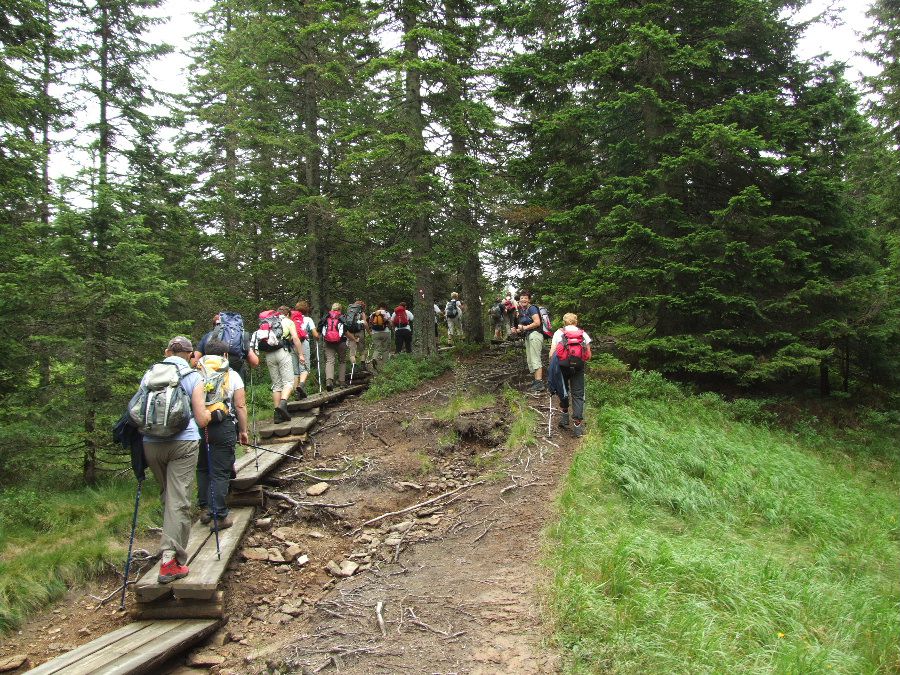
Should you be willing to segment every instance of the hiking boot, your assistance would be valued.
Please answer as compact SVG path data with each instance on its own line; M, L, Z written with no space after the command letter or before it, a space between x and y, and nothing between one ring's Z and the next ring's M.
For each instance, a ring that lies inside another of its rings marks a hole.
M578 438L583 437L584 433L584 428L580 421L576 421L573 427L573 432L575 437Z
M283 421L289 421L292 419L287 407L287 403L285 400L281 400L277 409L280 411Z
M334 384L332 380L328 380L326 383L326 391L331 392L334 388Z
M233 517L229 514L221 518L214 520L210 523L210 530L215 532L217 524L219 531L232 527L234 523Z
M158 577L158 583L163 584L171 583L173 581L186 577L190 571L187 566L179 564L177 558L173 558L160 566Z
M209 512L205 512L200 515L199 521L201 524L206 525L210 523L212 519L212 517L210 513Z
M568 412L563 412L560 417L559 421L558 426L562 428L567 428L569 424L570 418Z
M300 386L296 391L298 400L306 399L308 395L306 391L304 386Z

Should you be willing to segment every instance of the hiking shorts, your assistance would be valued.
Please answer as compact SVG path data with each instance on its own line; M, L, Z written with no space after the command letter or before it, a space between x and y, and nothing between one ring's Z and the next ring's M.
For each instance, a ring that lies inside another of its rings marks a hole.
M541 360L544 338L540 331L535 330L525 336L525 347L527 367L529 372L533 373L542 367L542 360Z
M309 372L309 360L308 347L305 346L307 341L303 341L305 362L300 362L298 354L296 351L290 351L293 370L295 376L300 376L305 372Z
M273 352L267 352L265 357L272 382L272 391L289 391L293 389L294 375L294 371L290 353L285 349L279 349Z

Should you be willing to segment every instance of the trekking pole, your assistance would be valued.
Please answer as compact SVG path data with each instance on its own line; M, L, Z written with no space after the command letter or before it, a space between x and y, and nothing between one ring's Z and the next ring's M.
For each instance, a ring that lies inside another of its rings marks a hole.
M354 361L351 366L351 371L349 383L352 386L353 377L356 363Z
M123 582L120 606L120 610L125 610L125 601L128 579L129 574L134 541L142 487L142 480L138 480L130 538L127 556L125 565Z
M548 438L550 438L552 433L552 424L553 408L552 399L553 395L552 392L549 395L549 407L548 430Z
M317 339L316 344L317 375L319 391L320 395L322 392L322 375L320 358L319 349L319 343Z
M204 426L204 432L207 449L208 477L209 482L208 493L208 502L212 512L212 517L216 544L217 560L220 560L220 547L217 510L213 499L214 493L214 486L211 459L211 450L209 441L208 428Z
M252 433L252 438L254 442L258 441L257 434L257 427L255 405L255 389L253 383L253 370L251 366L250 373L251 401ZM255 463L257 474L259 471L259 462L258 464L259 457L257 451L255 459Z
M245 447L249 447L282 456L286 458L294 459L300 461L304 461L303 458L295 455L274 450L270 448L264 446L260 446L249 444L239 443L240 445L244 445Z

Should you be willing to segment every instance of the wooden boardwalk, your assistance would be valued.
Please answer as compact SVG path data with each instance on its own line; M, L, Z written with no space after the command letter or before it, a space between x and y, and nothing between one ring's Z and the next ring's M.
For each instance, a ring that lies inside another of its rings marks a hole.
M214 619L195 620L139 621L130 624L73 650L28 672L40 675L63 673L67 675L121 675L129 673L154 673L164 663L180 652L201 641L217 629L222 621Z
M191 529L187 553L190 573L186 578L164 585L158 584L159 563L133 585L137 602L131 614L139 620L47 662L30 672L41 674L63 673L67 675L152 673L183 651L202 641L221 625L224 612L224 593L218 589L218 584L253 517L254 511L252 507L231 508L234 526L219 533L219 553L217 557L215 537L207 525L195 523ZM307 412L281 425L260 425L261 445L274 451L250 449L235 462L236 477L231 482L232 491L253 502L257 489L262 502L261 481L289 455L299 455L302 443L315 424L320 406L335 403L366 388L367 377L358 384L289 403L290 412Z

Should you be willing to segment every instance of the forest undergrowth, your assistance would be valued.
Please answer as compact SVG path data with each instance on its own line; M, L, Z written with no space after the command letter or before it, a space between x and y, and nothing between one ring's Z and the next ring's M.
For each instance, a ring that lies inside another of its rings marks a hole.
M552 596L557 618L557 637L570 672L846 672L896 672L900 666L900 527L898 523L898 459L895 428L889 425L847 432L814 420L781 429L761 402L743 398L728 403L715 394L692 395L654 373L636 372L628 383L592 382L589 387L589 433L571 468L562 493L560 522L551 530L547 561L553 570Z

